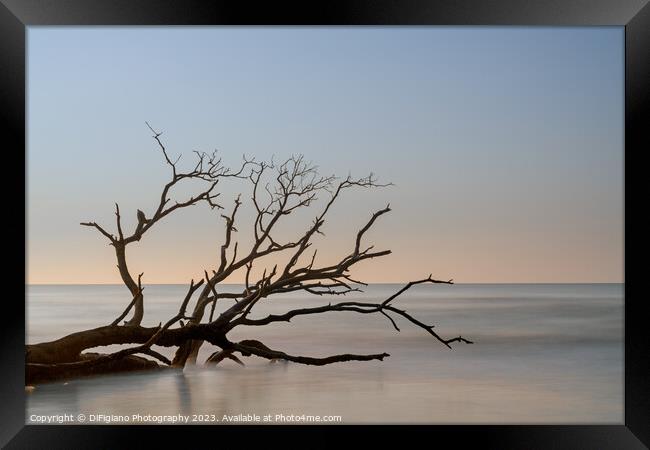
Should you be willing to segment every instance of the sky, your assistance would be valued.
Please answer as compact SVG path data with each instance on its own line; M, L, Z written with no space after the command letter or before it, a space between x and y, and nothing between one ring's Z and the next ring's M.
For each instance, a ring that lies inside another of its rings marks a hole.
M528 283L623 282L624 254L624 32L622 27L549 28L503 27L242 27L27 27L27 282L33 284L58 283L120 283L112 249L97 232L78 223L93 220L114 231L114 202L119 202L126 227L134 227L136 208L151 215L170 173L145 121L157 129L170 152L189 167L193 151L219 151L226 165L236 166L244 154L261 159L303 154L325 174L364 176L371 171L393 187L349 193L333 209L317 241L318 262L327 263L351 251L356 234L374 211L391 204L392 212L378 220L364 242L378 249L392 249L392 255L358 265L352 275L367 282L404 282L429 275L462 283ZM144 272L143 283L186 283L218 265L218 251L223 235L223 220L216 211L200 205L166 218L127 251L131 272ZM220 200L227 209L242 185L223 183ZM284 235L293 237L305 229L305 221L285 223ZM242 228L236 237L244 249L250 239L242 212ZM240 283L244 273L238 273L227 281Z

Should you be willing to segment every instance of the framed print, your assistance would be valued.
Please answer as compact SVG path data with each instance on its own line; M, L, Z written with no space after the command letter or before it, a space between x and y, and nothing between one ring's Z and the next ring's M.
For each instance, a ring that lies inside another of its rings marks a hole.
M554 2L353 2L249 8L220 2L52 2L4 0L0 7L3 114L8 139L5 175L7 236L25 262L22 268L7 257L12 287L23 277L24 289L4 301L2 443L8 448L109 447L170 437L191 424L193 437L249 435L277 439L289 430L331 444L360 427L374 437L400 433L492 448L643 448L648 445L648 336L634 255L640 253L631 215L645 203L633 200L640 156L647 146L650 10L645 1Z

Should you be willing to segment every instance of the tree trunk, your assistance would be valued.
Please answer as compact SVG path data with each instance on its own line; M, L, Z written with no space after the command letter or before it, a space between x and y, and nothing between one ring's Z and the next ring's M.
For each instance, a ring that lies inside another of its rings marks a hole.
M166 366L161 366L154 361L134 355L130 355L123 358L96 365L81 367L68 367L64 365L32 363L26 364L25 377L25 381L26 385L32 385L42 383L58 381L87 376L115 373L150 370L162 369ZM103 355L96 353L84 353L79 356L79 361L83 361L95 359Z
M148 328L137 326L114 326L110 325L71 334L54 341L26 345L26 383L28 384L94 374L156 369L162 367L155 362L135 355L126 356L122 359L90 366L72 367L69 363L76 363L98 358L100 353L81 353L85 350L103 346L130 344L144 344L160 329L156 327ZM227 341L223 334L213 327L206 325L194 326L188 325L180 328L165 330L156 341L156 345L168 347L175 346L182 346L196 338L201 341L207 340L216 345L227 346Z

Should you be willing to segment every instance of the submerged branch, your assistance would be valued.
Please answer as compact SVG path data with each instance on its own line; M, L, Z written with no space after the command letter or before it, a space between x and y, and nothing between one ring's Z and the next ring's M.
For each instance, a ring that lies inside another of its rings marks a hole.
M233 343L233 348L241 353L245 356L255 355L266 359L273 360L279 359L307 365L322 366L339 362L358 361L382 360L386 357L391 356L387 353L359 355L357 354L342 354L319 358L314 357L298 356L290 355L283 352L270 349L258 341L242 341L238 343Z

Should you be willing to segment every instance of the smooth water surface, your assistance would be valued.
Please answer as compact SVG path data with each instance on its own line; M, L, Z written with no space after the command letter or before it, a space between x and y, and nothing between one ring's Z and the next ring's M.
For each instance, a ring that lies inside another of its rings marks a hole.
M228 360L216 367L94 377L38 386L28 397L27 423L32 415L70 414L130 416L140 415L215 415L221 423L224 415L299 415L340 416L344 423L623 423L623 284L495 285L423 285L415 287L394 302L425 322L435 324L437 332L446 338L461 335L476 342L473 346L455 342L451 351L420 329L396 317L401 333L395 330L384 316L338 312L293 318L291 322L262 327L240 327L229 336L234 339L259 339L271 348L298 355L319 356L340 353L390 353L383 362L350 362L318 367L287 363L272 364L258 357L244 358L246 368ZM28 286L27 343L57 339L67 333L109 324L131 300L124 286L98 285ZM144 326L152 326L174 315L188 287L177 285L147 285ZM258 304L252 316L284 312L290 309L341 301L337 298L307 296L301 293L268 299ZM383 300L402 285L373 285L347 299ZM214 349L205 344L198 359L201 363ZM161 353L171 356L173 349L157 348ZM96 350L104 352L114 349L106 346Z

